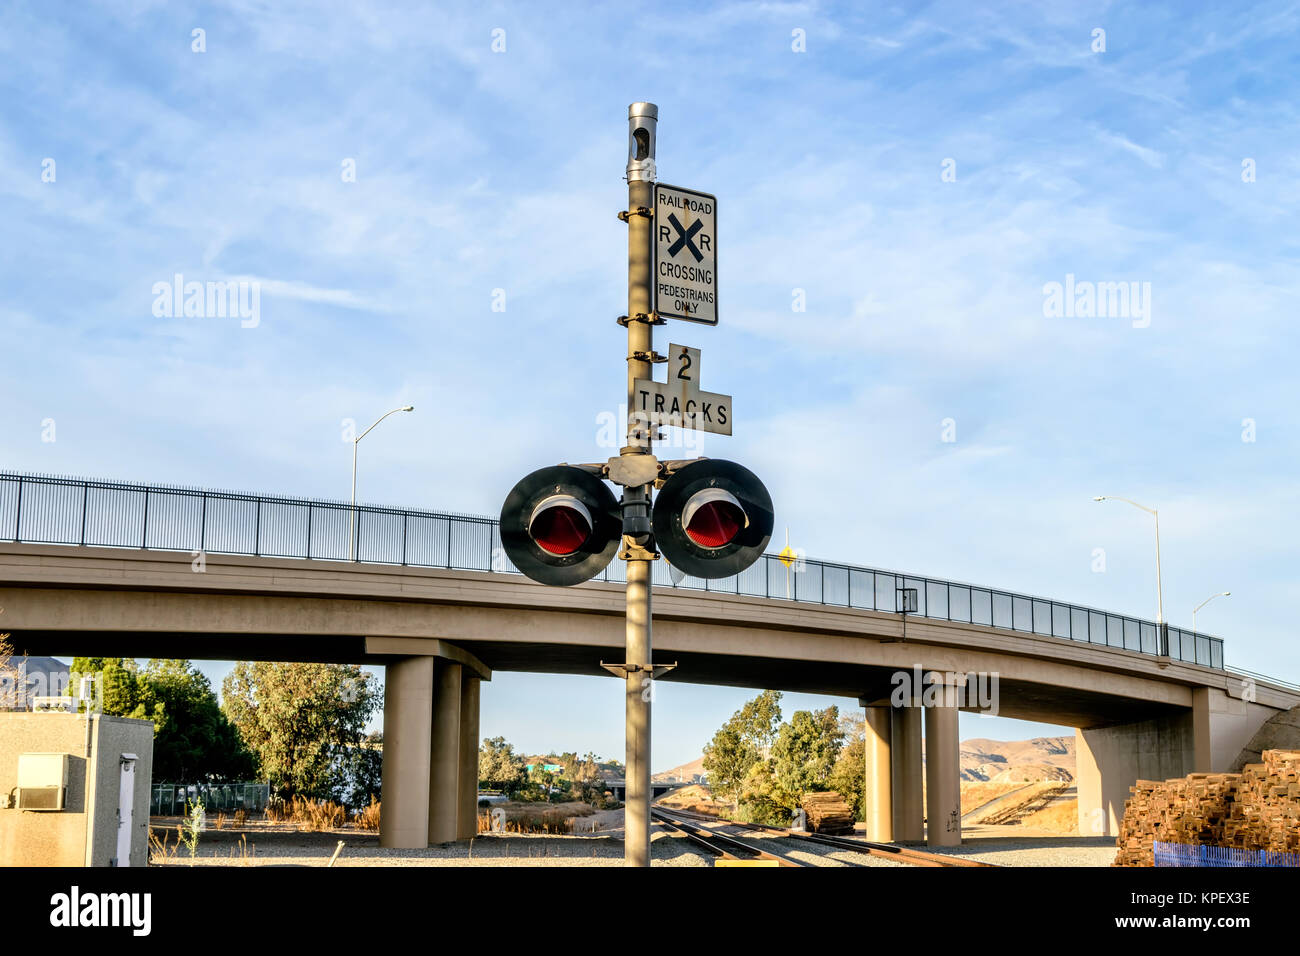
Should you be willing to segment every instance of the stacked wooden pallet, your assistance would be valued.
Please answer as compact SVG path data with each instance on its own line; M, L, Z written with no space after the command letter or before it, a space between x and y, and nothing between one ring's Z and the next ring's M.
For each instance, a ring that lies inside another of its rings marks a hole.
M1261 850L1294 851L1300 848L1300 751L1264 751L1262 763L1247 765L1240 774L1195 774L1162 782L1140 780L1130 790L1118 841L1119 850L1114 866L1150 866L1154 863L1153 845L1155 841Z
M828 834L844 834L853 832L855 819L852 809L836 791L804 793L801 803L807 820L809 831Z

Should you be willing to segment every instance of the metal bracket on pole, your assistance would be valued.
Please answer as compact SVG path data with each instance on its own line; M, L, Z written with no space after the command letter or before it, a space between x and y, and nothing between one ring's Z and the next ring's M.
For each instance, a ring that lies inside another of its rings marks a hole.
M646 361L657 364L668 362L668 357L652 350L653 351L634 351L627 361Z
M667 324L667 320L659 316L656 312L642 313L639 312L630 317L627 315L620 315L617 319L618 324L627 328L630 322L641 322L656 326Z
M614 675L626 678L638 673L649 673L653 681L669 671L676 668L678 663L654 665L618 664L612 664L601 661L600 666Z
M563 466L576 468L589 473L597 477L605 478L607 467L607 463L585 463L575 464L567 462L561 462L560 465Z
M640 216L653 219L654 215L654 209L644 206L639 206L632 210L620 211L617 215L620 220L624 222L628 222L631 216Z
M619 559L627 561L654 561L660 559L660 555L655 551L649 549L630 540L629 536L625 535L624 541L625 548L617 555Z

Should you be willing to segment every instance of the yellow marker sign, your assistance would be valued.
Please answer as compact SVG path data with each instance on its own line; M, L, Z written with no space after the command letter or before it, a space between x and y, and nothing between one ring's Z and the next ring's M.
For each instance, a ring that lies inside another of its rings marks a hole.
M785 548L777 554L778 557L788 569L797 561L798 557L796 551L787 544Z
M714 867L776 867L780 865L778 860L767 860L763 859L755 860L731 860L719 859L714 862Z

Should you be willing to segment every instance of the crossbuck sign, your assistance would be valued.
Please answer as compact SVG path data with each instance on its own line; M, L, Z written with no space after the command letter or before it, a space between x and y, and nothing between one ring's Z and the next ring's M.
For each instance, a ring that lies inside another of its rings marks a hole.
M654 267L655 310L661 317L684 319L711 325L717 325L716 196L662 184L655 184L654 236Z

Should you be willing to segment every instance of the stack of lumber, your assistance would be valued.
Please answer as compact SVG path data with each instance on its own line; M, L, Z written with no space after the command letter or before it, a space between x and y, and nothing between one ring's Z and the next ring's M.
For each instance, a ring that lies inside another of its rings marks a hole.
M1117 866L1151 866L1154 862L1154 841L1238 848L1243 850L1300 851L1300 751L1265 750L1262 763L1246 765L1241 773L1195 774L1162 782L1139 780L1130 790L1118 841Z
M828 834L844 834L853 832L855 819L852 809L836 791L805 793L800 803L807 819L809 831Z
M1293 852L1300 850L1300 751L1269 750L1262 754L1262 764L1248 764L1244 767L1232 817L1224 823L1224 845L1250 850Z

